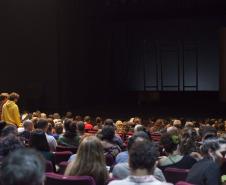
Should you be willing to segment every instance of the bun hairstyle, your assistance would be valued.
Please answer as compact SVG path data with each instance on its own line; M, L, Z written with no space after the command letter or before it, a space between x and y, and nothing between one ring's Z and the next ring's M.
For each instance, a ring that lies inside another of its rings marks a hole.
M160 144L163 145L164 148L167 153L171 153L176 150L177 150L178 144L180 144L180 139L179 135L175 134L171 134L168 133L164 134L161 136Z

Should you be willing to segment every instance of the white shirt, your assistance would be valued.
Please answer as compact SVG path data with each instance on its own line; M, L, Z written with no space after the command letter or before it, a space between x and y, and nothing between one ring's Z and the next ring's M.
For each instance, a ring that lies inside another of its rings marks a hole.
M56 148L57 144L56 139L52 136L45 133L47 140L48 143L50 148L50 151L54 152L55 150L56 152Z

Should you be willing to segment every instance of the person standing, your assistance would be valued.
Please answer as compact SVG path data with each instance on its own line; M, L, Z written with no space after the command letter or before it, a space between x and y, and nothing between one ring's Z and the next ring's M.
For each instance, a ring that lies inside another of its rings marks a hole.
M1 93L0 96L0 121L1 119L2 109L4 104L5 104L8 99L9 94L7 93Z
M22 127L20 116L18 105L16 103L18 102L20 95L14 92L10 94L8 99L4 105L3 104L2 110L1 119L7 123L8 124L12 124L18 127Z

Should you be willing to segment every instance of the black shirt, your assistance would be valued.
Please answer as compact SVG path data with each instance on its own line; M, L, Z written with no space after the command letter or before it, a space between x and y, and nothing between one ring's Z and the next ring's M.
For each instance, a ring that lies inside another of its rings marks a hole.
M197 185L219 185L221 184L220 180L220 166L211 159L209 158L205 158L195 163L197 164L194 164L189 173L186 180L188 182Z

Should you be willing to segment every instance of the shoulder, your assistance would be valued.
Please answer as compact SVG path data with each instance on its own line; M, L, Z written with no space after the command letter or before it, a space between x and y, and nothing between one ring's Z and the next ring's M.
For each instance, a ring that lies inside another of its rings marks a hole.
M126 179L120 180L115 180L111 181L108 185L129 185L130 184L127 178Z

